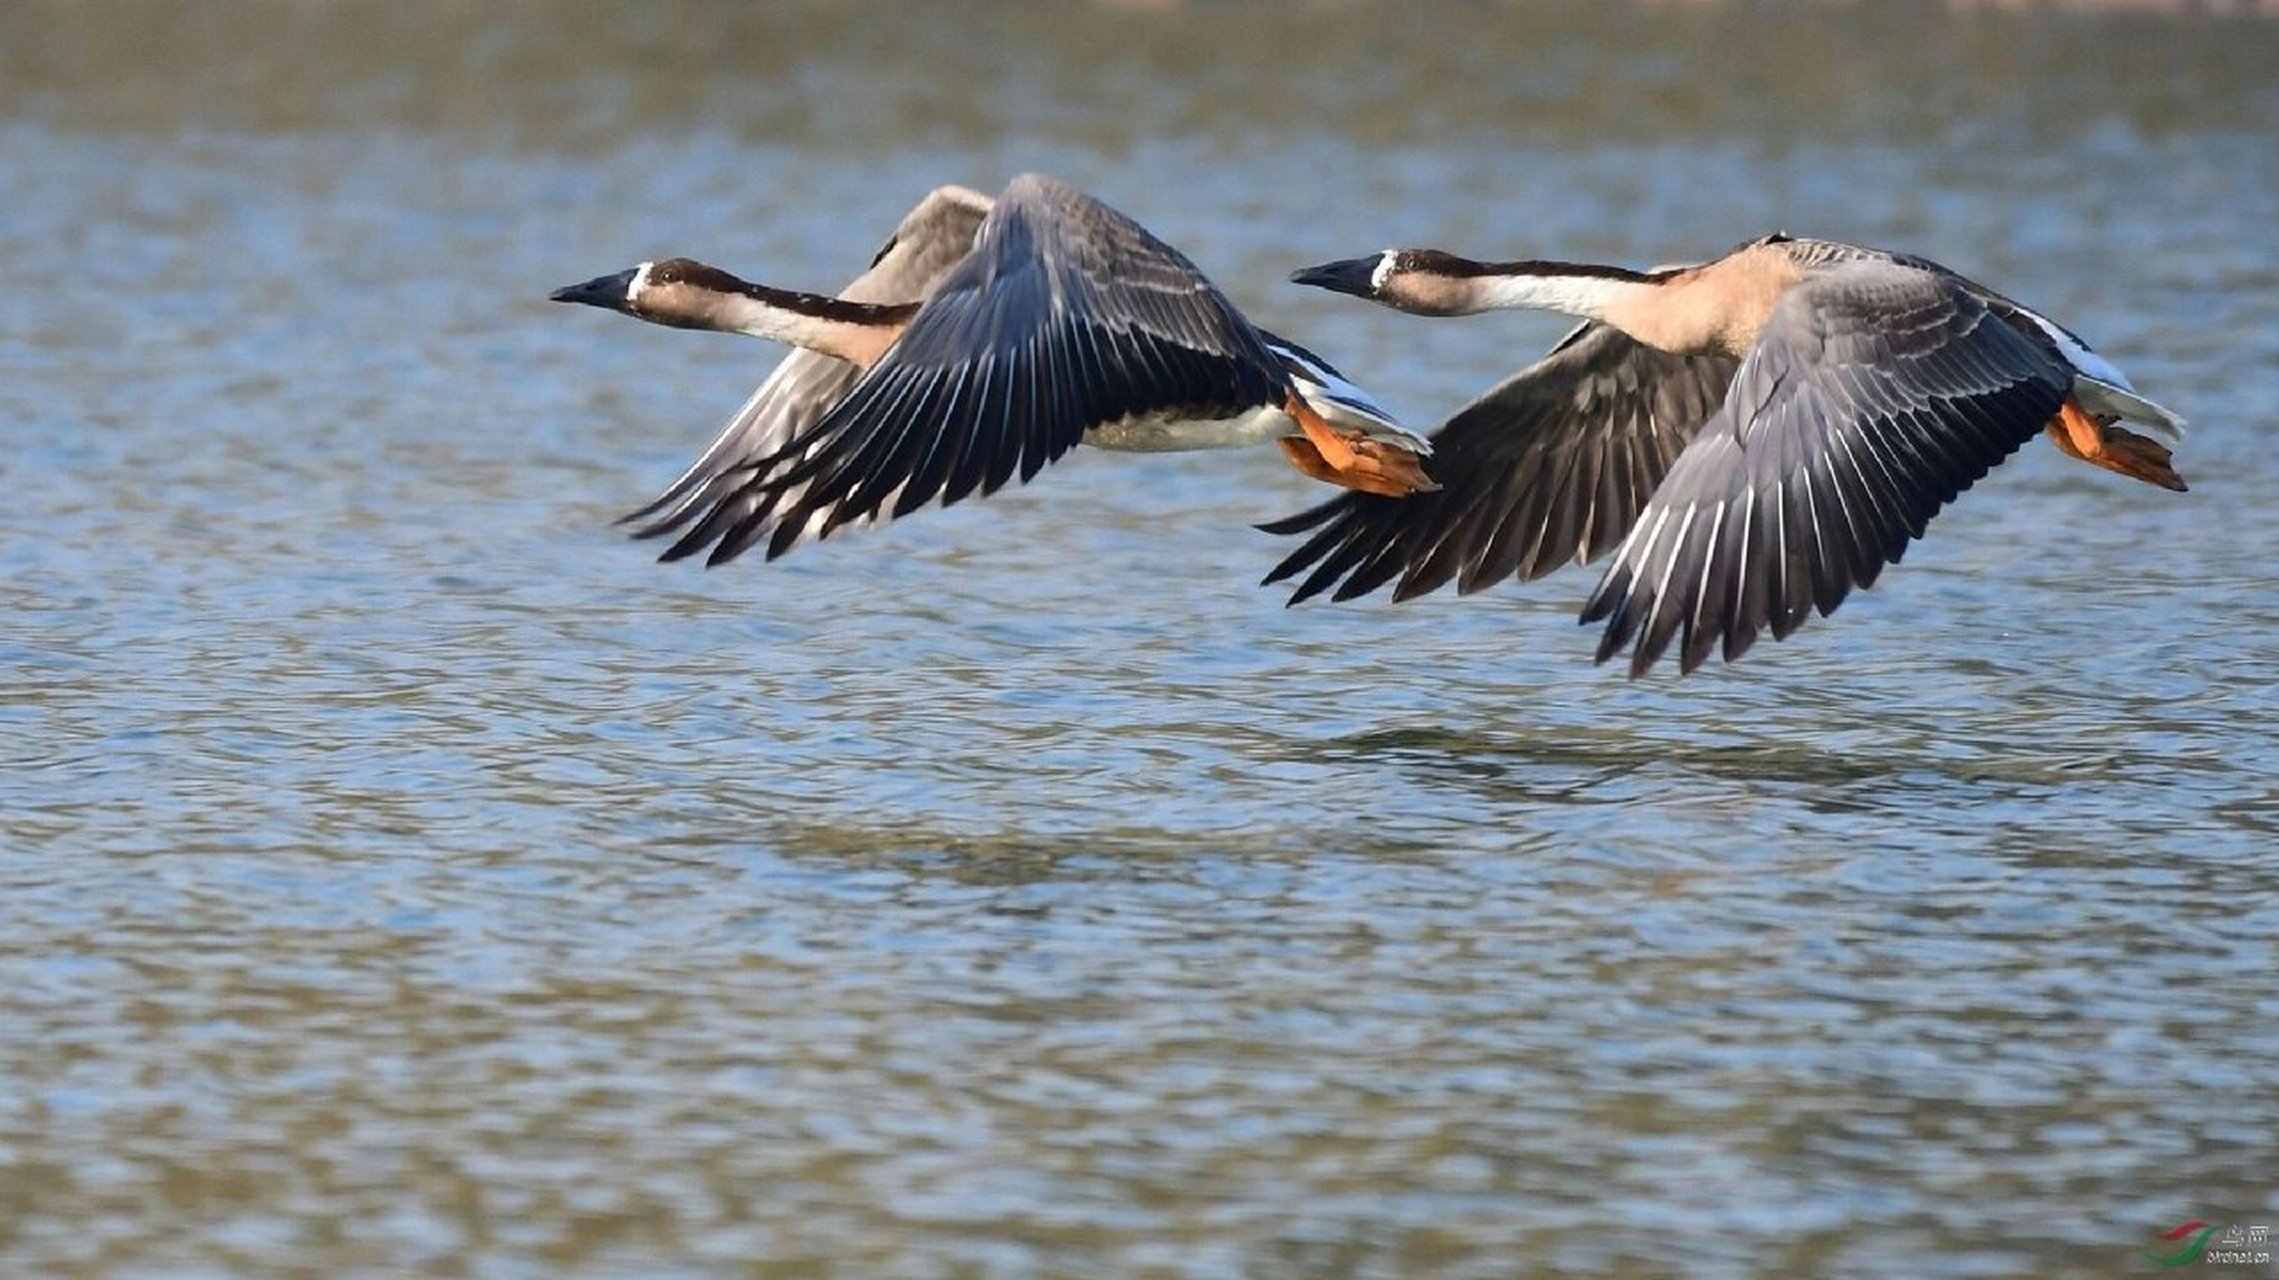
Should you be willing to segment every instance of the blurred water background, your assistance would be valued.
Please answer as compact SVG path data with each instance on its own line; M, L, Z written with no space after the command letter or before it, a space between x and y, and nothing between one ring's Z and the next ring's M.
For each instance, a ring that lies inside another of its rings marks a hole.
M2279 605L2269 513L2279 508L2279 25L2259 17L1858 5L948 5L14 3L0 11L0 1273L11 1277L2035 1276L2133 1274L2169 1225L2279 1220ZM779 353L545 303L550 287L681 252L787 287L837 288L930 185L996 186L1027 169L1086 185L1183 249L1246 306L1426 425L1554 340L1554 318L1422 322L1281 282L1291 267L1398 243L1640 264L1705 256L1774 227L1922 251L2064 319L2194 424L2180 497L2070 463L2037 443L1965 498L1875 591L1731 669L1625 683L1572 623L1589 571L1475 597L1293 609L1253 584L1287 547L1248 527L1321 496L1271 453L1070 457L1026 490L721 571L658 564L609 525L688 461Z

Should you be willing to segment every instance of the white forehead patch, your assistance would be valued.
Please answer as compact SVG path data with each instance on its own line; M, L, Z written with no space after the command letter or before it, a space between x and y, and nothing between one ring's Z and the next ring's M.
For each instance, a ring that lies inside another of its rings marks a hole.
M1388 249L1381 254L1380 259L1371 276L1371 291L1381 291L1394 268L1398 251Z
M635 301L646 286L649 274L654 264L650 261L644 261L638 265L627 288L626 301L631 302Z

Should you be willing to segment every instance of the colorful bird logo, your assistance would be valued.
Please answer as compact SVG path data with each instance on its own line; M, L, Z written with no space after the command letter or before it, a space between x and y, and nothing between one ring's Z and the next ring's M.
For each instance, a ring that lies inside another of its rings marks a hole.
M2181 1267L2199 1260L2216 1228L2205 1221L2196 1219L2187 1221L2156 1236L2160 1240L2166 1242L2184 1241L2171 1252L2163 1253L2148 1248L2144 1255L2159 1265L2170 1267Z

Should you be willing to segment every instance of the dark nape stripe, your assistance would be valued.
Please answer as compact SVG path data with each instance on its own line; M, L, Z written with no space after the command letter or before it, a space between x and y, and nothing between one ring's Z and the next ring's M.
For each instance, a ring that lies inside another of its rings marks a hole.
M775 289L767 286L740 282L737 291L762 302L825 320L863 325L897 325L908 321L919 309L922 303L879 304L863 303L817 294Z
M1610 265L1573 263L1550 260L1525 260L1517 262L1484 265L1484 269L1474 273L1480 275L1532 275L1595 278L1636 283L1655 283L1677 274L1676 268L1652 272L1642 272Z
M1503 262L1482 262L1435 252L1420 254L1417 265L1438 274L1456 277L1531 275L1594 278L1636 283L1655 283L1670 279L1686 268L1670 268L1647 272L1603 264L1576 263L1552 260L1522 260Z
M649 280L651 287L681 283L716 294L740 294L770 305L831 321L870 325L898 324L908 320L919 308L920 303L880 304L864 303L799 291L779 289L746 281L724 270L690 259L671 259L651 266Z

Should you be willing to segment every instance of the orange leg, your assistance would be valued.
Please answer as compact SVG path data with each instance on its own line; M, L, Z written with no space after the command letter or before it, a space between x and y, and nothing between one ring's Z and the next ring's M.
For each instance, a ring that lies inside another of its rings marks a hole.
M1302 473L1313 479L1333 484L1341 484L1340 472L1328 462L1319 449L1309 439L1285 437L1277 441L1292 465Z
M1313 478L1381 496L1402 497L1439 488L1423 471L1416 454L1368 437L1359 431L1343 432L1335 429L1293 393L1284 407L1303 432L1304 439L1285 438L1279 443L1296 469Z
M2171 465L2172 451L2159 443L2112 423L2101 423L2089 415L2075 398L2069 397L2044 429L2062 453L2090 464L2175 491L2186 491L2187 486Z

